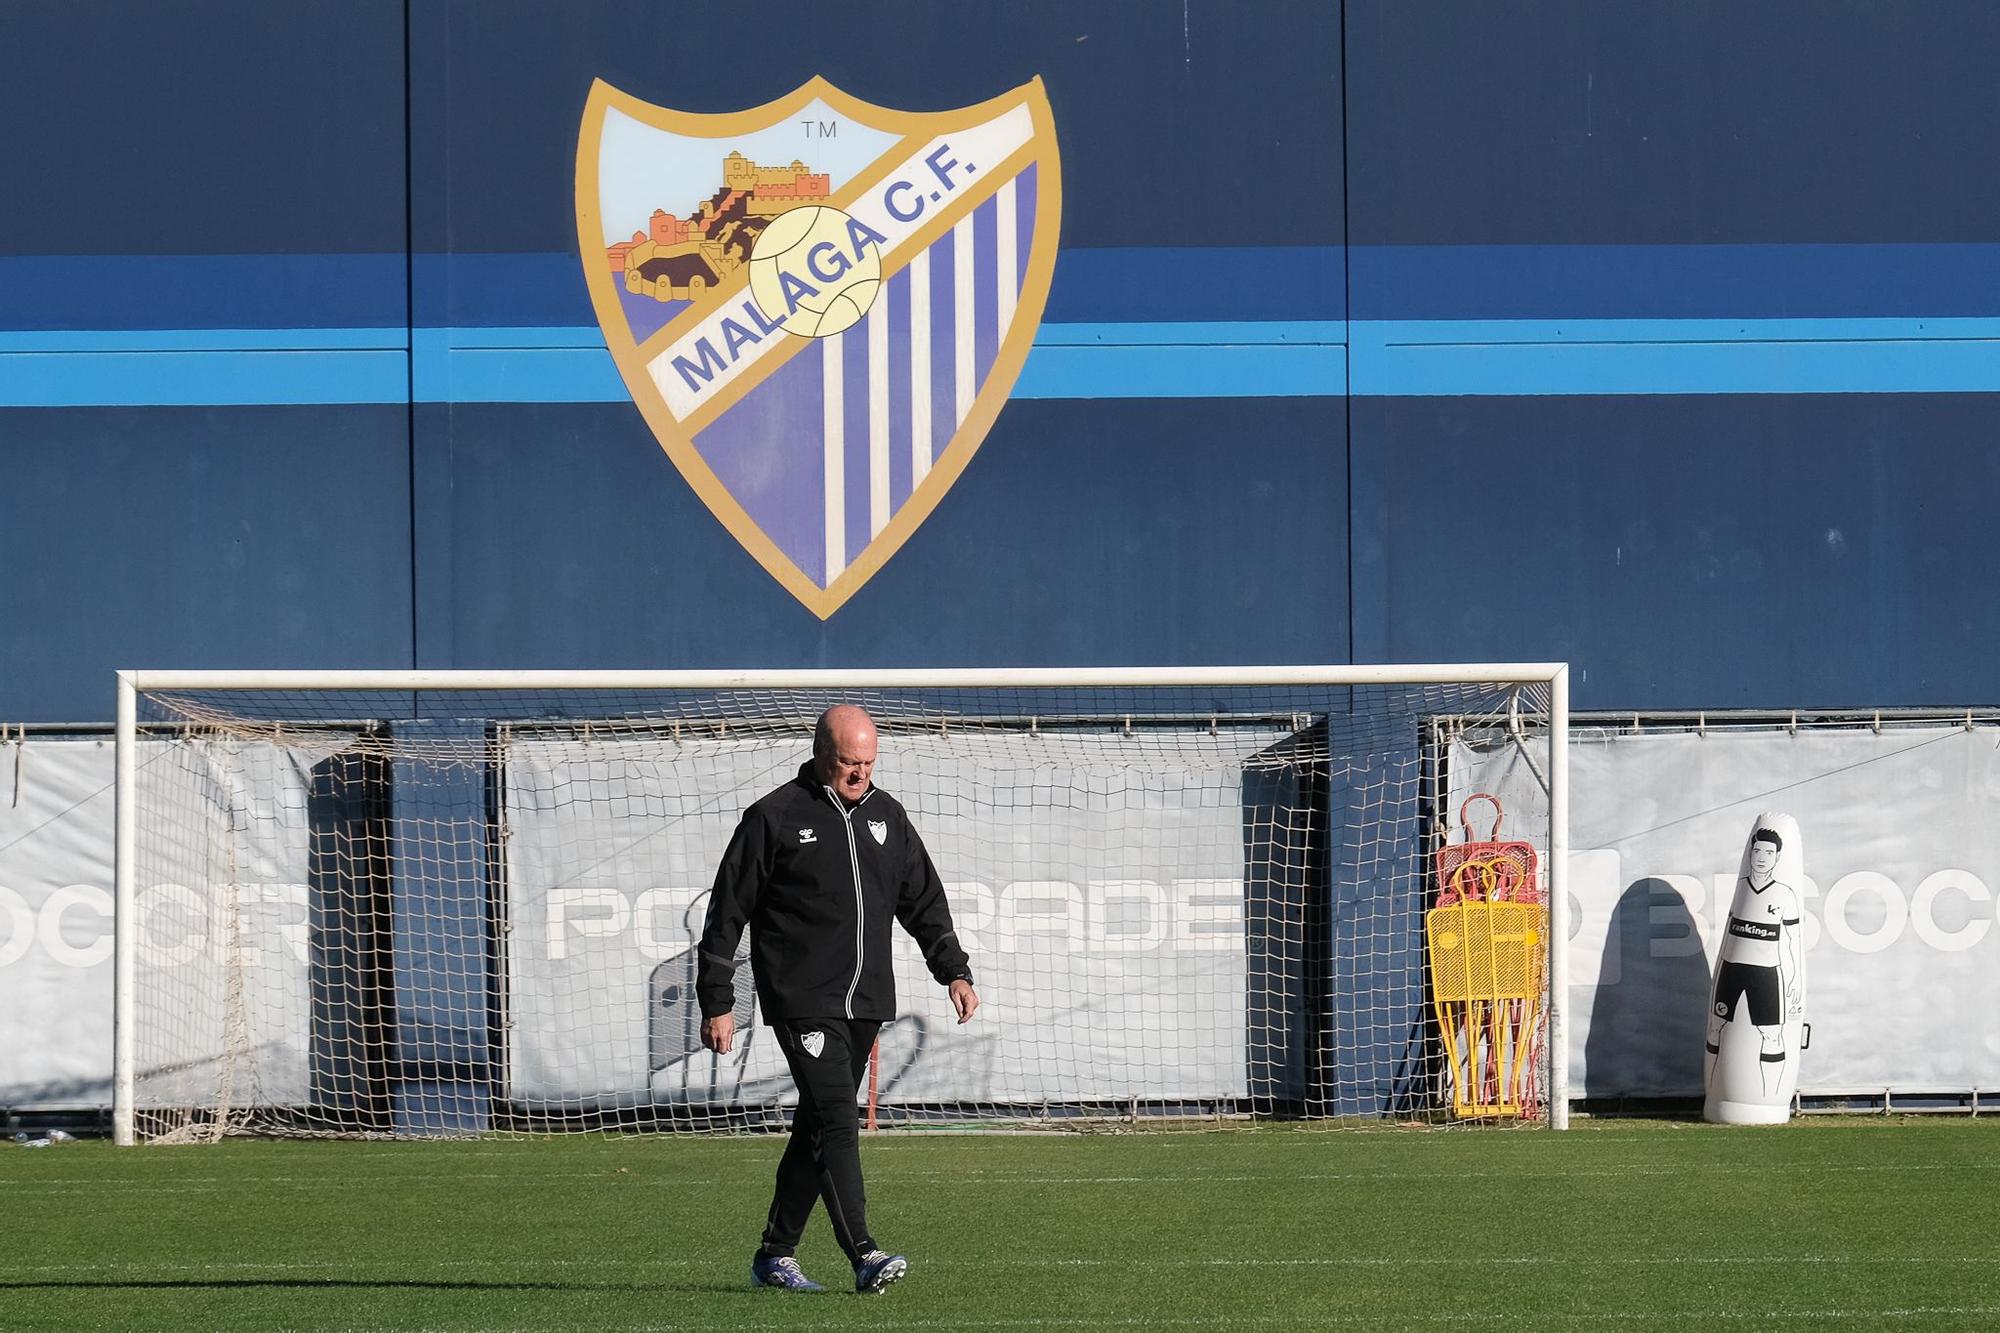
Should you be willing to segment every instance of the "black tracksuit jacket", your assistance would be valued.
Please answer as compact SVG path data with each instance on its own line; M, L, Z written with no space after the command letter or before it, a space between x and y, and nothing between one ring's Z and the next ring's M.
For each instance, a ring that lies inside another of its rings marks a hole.
M851 808L819 781L809 761L796 778L754 803L743 815L717 872L700 946L696 989L704 1018L731 1012L736 950L746 924L751 931L751 961L757 993L767 1023L811 1017L887 1021L897 1016L891 950L891 920L900 921L917 942L933 976L942 985L971 975L938 873L901 805L880 788L872 788Z

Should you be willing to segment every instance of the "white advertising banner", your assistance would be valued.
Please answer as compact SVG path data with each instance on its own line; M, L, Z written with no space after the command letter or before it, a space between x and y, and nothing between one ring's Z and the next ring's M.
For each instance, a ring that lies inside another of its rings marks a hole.
M20 1108L108 1106L111 1098L113 946L113 745L108 737L86 740L31 740L0 745L0 1104Z
M983 999L977 1020L960 1028L909 937L895 930L899 1016L882 1035L882 1102L1224 1098L1244 1095L1246 1074L1243 788L1165 766L1141 800L1090 774L1104 747L1044 731L1018 769L990 750L975 760L934 737L886 737L879 781L906 805L940 872ZM692 962L714 873L744 805L792 777L805 756L798 742L753 740L686 748L669 771L653 742L516 740L508 757L508 892L515 922L508 958L514 1096L525 1099L708 1101L790 1096L784 1060L756 1014L745 1049L721 1059L700 1050ZM1215 744L1239 756L1278 738L1237 733Z
M135 892L135 1096L139 1106L228 1105L299 1105L309 1102L311 1047L314 1030L311 859L315 763L343 747L346 738L329 733L282 746L223 735L195 743L142 740L137 757L138 781L152 810L152 835L141 855Z
M1799 1083L1802 1095L2000 1089L2000 734L1987 726L1572 733L1570 1007L1573 1090L1589 1097L1699 1096L1711 967L1750 821L1762 809L1792 814L1805 841L1806 1018L1813 1028ZM916 737L885 744L882 784L906 798L944 878L987 1005L962 1029L899 931L900 1018L884 1035L883 1100L1229 1097L1244 1093L1246 1042L1242 793L1199 791L1162 772L1141 809L1078 804L1032 823L1010 793L1037 782L1090 791L1082 749L1071 771L958 760ZM712 876L744 800L788 779L802 757L796 745L747 741L717 750L675 779L617 741L516 743L508 759L509 1012L515 1094L528 1099L758 1100L790 1086L774 1044L759 1035L721 1060L698 1051L690 958ZM0 744L0 1106L99 1107L110 1100L112 968L112 747L107 738ZM301 1099L308 1085L309 960L304 761L238 754L235 800L285 811L227 873L195 865L140 886L142 964L188 998L179 1057L198 1067L219 1055L222 1019L193 998L221 963L220 911L234 904L251 1007L259 1099ZM1514 751L1454 755L1455 794L1492 789L1504 799L1532 779ZM1062 1061L1035 1057L1065 1032Z
M137 887L140 1088L150 1101L174 1102L215 1081L225 1061L235 1061L243 1097L275 1102L305 1100L308 1027L306 760L267 745L192 747L150 741L142 746L140 764L195 765L217 801L183 812L180 837L163 840L150 877ZM22 1109L108 1106L111 1100L114 946L114 744L107 738L19 741L0 747L0 1104ZM225 1039L222 993L233 949L245 1007L244 1034L232 1043ZM211 818L235 824L228 836L200 836Z
M1804 846L1803 920L1809 1047L1802 1056L1799 1090L1802 1096L2000 1090L2000 940L1994 931L2000 871L2000 732L1949 725L1922 727L1617 732L1576 729L1571 746L1570 1048L1573 1096L1699 1096L1711 974L1746 840L1758 811L1782 811L1797 819ZM1502 752L1457 771L1455 786L1507 790L1527 779L1516 759Z

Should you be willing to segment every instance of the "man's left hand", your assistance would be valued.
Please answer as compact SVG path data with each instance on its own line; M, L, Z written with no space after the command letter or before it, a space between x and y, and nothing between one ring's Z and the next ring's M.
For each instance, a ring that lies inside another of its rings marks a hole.
M970 981L961 978L951 982L949 986L949 996L961 1025L970 1020L980 1004L979 998Z

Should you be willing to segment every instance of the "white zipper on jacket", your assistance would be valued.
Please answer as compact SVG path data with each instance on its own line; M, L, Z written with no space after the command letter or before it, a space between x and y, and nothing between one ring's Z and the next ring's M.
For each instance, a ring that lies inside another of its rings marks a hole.
M855 969L844 999L845 1018L853 1020L853 1001L863 971L865 950L865 905L858 859L858 849L852 826L852 816L873 792L872 786L851 808L845 806L832 787L824 787L835 807L843 815L843 826L847 841L857 914L856 922Z

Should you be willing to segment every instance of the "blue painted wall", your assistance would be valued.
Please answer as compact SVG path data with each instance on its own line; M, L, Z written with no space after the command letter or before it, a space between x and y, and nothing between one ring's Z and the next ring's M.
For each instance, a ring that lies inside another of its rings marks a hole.
M1999 479L2000 180L1965 168L2000 141L2000 108L1987 73L2000 11L1966 2L1917 13L1902 5L1458 4L1349 4L1345 53L1351 273L1354 650L1361 659L1406 660L1463 655L1571 660L1579 705L1608 708L1922 704L1988 701L2000 625L1963 594L2000 576L2000 550L1977 497Z
M2000 187L1984 165L2000 129L1986 53L2000 48L2000 10L1973 3L1724 6L1609 0L1484 5L1302 1L760 5L754 44L716 40L712 7L511 0L212 1L192 10L107 0L85 17L54 4L10 9L0 77L0 197L0 720L108 720L117 666L600 666L1190 662L1565 658L1578 666L1577 705L1610 708L1989 703L2000 624L1977 608L2000 563L1983 499L2000 477ZM882 571L826 623L803 609L736 545L655 444L603 353L573 250L576 124L592 78L689 111L739 110L818 75L885 106L948 109L1041 77L1056 115L1065 178L1062 247L1044 325L1014 398L949 496Z

